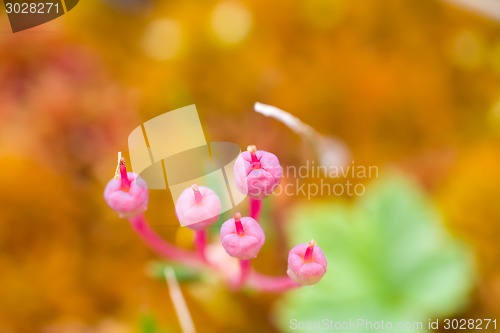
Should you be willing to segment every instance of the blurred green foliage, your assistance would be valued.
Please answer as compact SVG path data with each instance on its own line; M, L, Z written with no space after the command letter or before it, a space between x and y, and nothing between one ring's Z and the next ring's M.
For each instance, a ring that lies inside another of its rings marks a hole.
M151 261L147 267L147 271L150 276L163 281L165 280L165 268L169 266L173 268L175 275L176 279L181 282L190 281L195 281L199 280L200 273L194 270L187 267L176 264L169 263L162 261Z
M328 272L320 283L313 287L298 289L284 296L277 309L279 324L284 331L288 331L291 319L302 321L320 321L327 318L336 321L346 321L365 318L372 321L383 320L395 323L402 321L424 321L451 314L463 309L467 303L474 280L474 263L467 247L449 234L443 226L439 215L425 194L411 181L401 176L385 176L368 187L366 196L353 205L342 203L307 204L300 207L291 214L289 229L291 243L303 243L314 237L329 260Z
M139 322L140 328L140 332L143 333L171 333L171 331L163 330L165 329L160 328L154 315L148 313L144 313L140 319Z

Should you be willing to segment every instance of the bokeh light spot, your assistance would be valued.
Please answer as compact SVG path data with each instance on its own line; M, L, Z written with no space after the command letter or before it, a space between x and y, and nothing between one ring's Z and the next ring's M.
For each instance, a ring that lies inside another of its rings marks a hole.
M220 2L214 9L211 19L211 26L217 38L227 44L235 44L241 42L250 32L252 24L252 16L248 8L241 4L236 2Z
M146 28L142 41L142 48L147 55L156 60L166 60L171 59L178 55L182 45L182 31L180 25L175 20L169 19L158 19L151 22Z
M453 41L452 48L452 60L457 66L467 70L475 70L481 67L484 62L486 54L486 49L485 42L482 36L473 30L464 30L457 35Z

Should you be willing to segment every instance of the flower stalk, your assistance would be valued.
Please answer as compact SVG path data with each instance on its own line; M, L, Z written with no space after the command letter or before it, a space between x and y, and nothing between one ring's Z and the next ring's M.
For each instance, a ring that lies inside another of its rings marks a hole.
M252 271L252 272L248 279L248 285L252 288L258 291L265 292L281 293L301 286L301 284L297 283L287 276L268 276Z
M200 268L206 264L194 253L190 251L182 249L166 241L153 230L149 226L143 214L128 219L133 229L143 240L150 248L166 259L194 268Z
M203 261L206 262L206 254L205 254L207 243L207 231L205 230L198 230L196 231L195 232L195 248L199 258Z
M256 258L265 241L265 235L261 226L257 221L260 217L262 206L262 199L268 196L279 183L282 175L282 169L276 156L264 151L257 151L256 146L248 146L247 152L240 154L235 165L235 171L239 176L238 188L250 187L249 198L249 216L244 217L237 213L223 224L220 231L221 244L229 255L238 259L240 269L237 277L228 272L218 269L220 262L211 260L207 256L208 233L206 229L217 221L221 212L221 203L217 194L208 187L193 185L182 192L176 203L176 213L181 225L186 226L194 231L195 251L184 249L168 242L149 226L144 215L149 199L147 185L139 175L127 171L124 158L118 152L118 161L114 178L107 184L104 195L106 203L122 217L128 219L132 228L149 247L167 260L199 270L209 270L220 275L237 289L247 286L262 292L283 292L307 284L313 284L319 281L326 271L326 259L314 240L308 243L295 246L289 253L287 276L268 276L252 270L251 259Z
M262 207L262 199L258 198L249 198L250 212L250 217L258 221L260 220L260 215Z

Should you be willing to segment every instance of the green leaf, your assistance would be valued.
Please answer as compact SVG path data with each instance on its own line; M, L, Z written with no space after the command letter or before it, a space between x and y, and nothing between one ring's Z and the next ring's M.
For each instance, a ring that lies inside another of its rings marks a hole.
M196 281L200 280L200 273L195 270L189 268L181 265L160 261L152 261L147 265L146 269L148 274L153 277L161 280L165 280L165 276L164 272L166 267L169 266L173 268L175 273L176 279L180 282L187 282Z
M140 327L139 331L142 333L167 333L172 332L169 330L165 330L160 328L157 323L156 319L153 314L147 313L143 313L139 319L139 327Z
M312 203L301 206L291 213L289 225L289 237L291 244L304 243L314 238L328 259L328 271L321 281L314 287L299 288L286 294L276 308L279 326L285 331L290 331L290 319L306 322L312 322L324 320L345 321L360 319L391 321L395 325L401 321L422 321L424 329L418 331L426 332L428 319L451 314L462 309L468 300L468 295L474 283L474 266L471 253L465 245L452 237L444 227L438 213L424 193L413 183L402 176L386 176L368 186L365 196L352 205L344 202ZM362 332L371 330L361 328L353 331ZM306 328L303 332L318 331Z

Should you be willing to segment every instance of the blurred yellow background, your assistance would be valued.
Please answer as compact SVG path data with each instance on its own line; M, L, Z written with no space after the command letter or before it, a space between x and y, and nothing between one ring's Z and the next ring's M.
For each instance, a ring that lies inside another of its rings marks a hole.
M252 112L255 101L273 104L299 117L321 133L342 140L358 165L376 165L383 170L401 170L425 189L425 196L439 211L449 232L469 245L475 258L477 279L464 307L447 317L474 318L500 318L500 46L500 21L449 2L433 0L380 0L220 1L86 0L59 19L23 32L12 34L5 14L0 19L0 332L178 332L180 328L163 280L150 277L146 267L157 258L101 198L105 183L113 176L117 151L126 152L128 133L145 120L185 105L196 104L208 141L232 141L243 147L250 143L276 154L284 165L300 165L311 152L309 147L283 124ZM230 291L218 281L184 282L182 286L199 332L271 332L288 331L276 322L275 304L282 296ZM191 235L179 227L166 193L153 193L147 217L166 239L187 247L192 246ZM256 267L276 276L285 272L287 250L292 246L281 236L273 234ZM304 198L271 198L272 220L287 220L287 208L304 202ZM351 198L315 198L324 203L349 202ZM335 270L333 258L328 264Z

